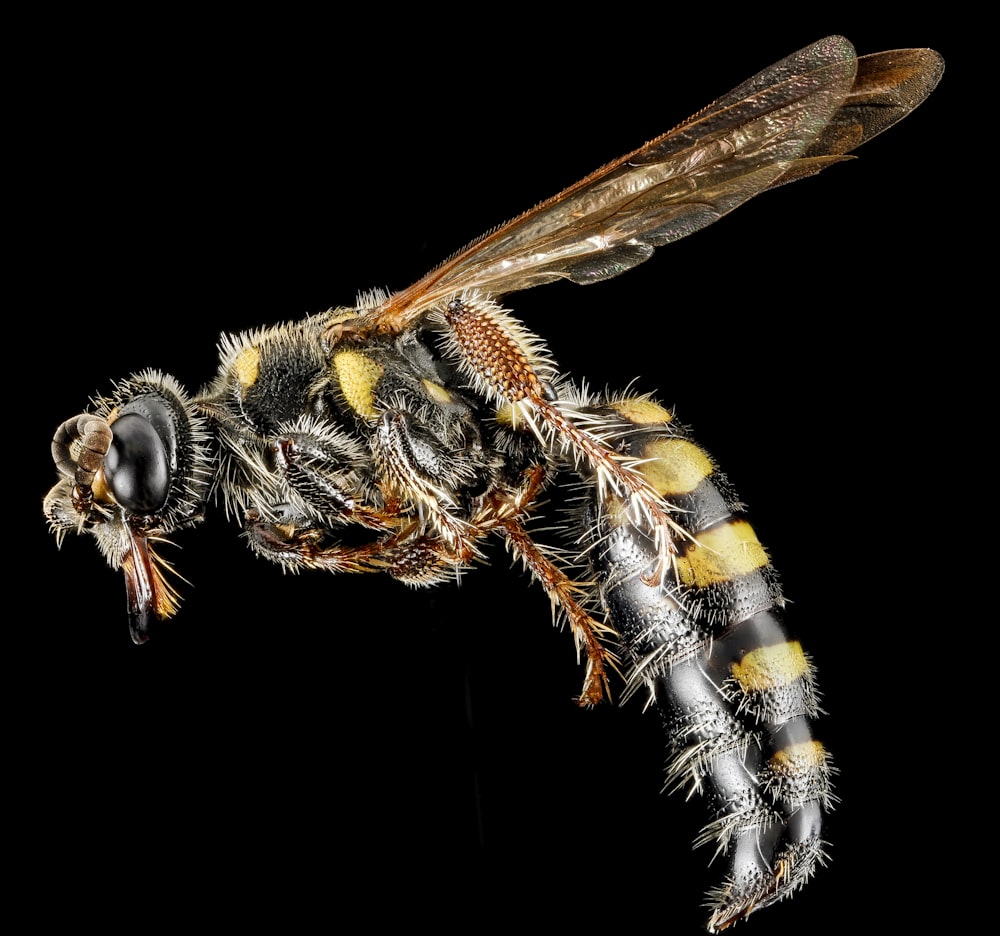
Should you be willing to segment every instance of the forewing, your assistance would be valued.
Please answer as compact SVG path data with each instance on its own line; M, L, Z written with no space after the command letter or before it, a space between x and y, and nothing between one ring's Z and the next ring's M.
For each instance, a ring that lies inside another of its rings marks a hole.
M800 51L764 71L664 135L613 162L470 245L403 292L393 295L381 313L399 330L427 309L466 289L479 289L497 296L561 278L584 284L614 277L647 259L656 248L702 228L776 182L830 121L853 86L857 60L852 45L840 37L831 37Z
M926 49L888 52L857 59L849 41L837 36L824 39L769 67L672 130L619 159L469 245L412 286L390 297L374 314L379 328L399 332L427 311L463 290L477 289L498 296L561 278L584 284L612 278L646 260L656 248L705 227L762 190L815 173L901 118L925 98L940 77L940 57Z

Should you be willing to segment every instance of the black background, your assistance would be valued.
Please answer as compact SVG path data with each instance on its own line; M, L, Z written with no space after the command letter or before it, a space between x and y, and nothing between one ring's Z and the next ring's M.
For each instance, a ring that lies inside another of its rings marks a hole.
M918 868L919 824L904 801L917 794L926 709L910 668L934 650L934 634L916 609L944 598L929 587L926 473L943 482L927 440L946 436L943 403L953 379L952 274L942 252L956 234L943 163L963 64L939 22L911 20L880 26L851 15L777 24L751 14L706 26L605 10L607 20L558 29L519 23L510 32L439 21L385 25L377 32L331 31L315 23L165 24L137 30L129 43L53 46L19 184L29 208L19 258L28 283L20 343L34 385L18 409L19 519L12 580L11 702L28 877L93 881L92 906L119 885L175 895L208 890L245 908L268 896L299 906L314 899L340 914L373 882L381 890L422 882L421 908L450 919L470 886L485 892L488 911L574 924L607 906L690 933L701 923L700 896L720 872L689 845L703 820L697 804L659 795L664 751L656 719L636 702L581 712L571 702L581 683L569 635L551 628L547 599L495 545L492 566L463 577L460 587L417 593L379 577L287 576L249 553L218 511L202 529L177 537L185 606L163 635L142 649L128 642L121 576L109 572L89 542L72 538L58 553L36 506L54 477L47 453L51 430L119 376L158 366L194 390L214 374L217 336L352 302L358 289L403 287L475 236L678 122L761 68L825 34L841 30L864 52L913 44L939 47L953 69L923 109L860 151L860 160L764 196L621 278L588 288L548 286L508 300L569 373L596 386L659 392L728 471L783 576L792 623L815 660L828 714L816 728L837 759L841 805L828 824L833 862L796 900L761 913L751 926L768 933L798 932L816 918L838 926L856 919L851 894L869 894L868 921L905 919L912 910L888 874ZM401 912L391 899L368 909L377 916Z

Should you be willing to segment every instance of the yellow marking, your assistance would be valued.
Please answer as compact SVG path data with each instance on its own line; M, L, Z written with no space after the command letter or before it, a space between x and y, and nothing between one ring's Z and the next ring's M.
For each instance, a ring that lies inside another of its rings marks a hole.
M671 422L674 414L656 402L645 398L639 397L617 401L612 404L613 409L623 418L636 425L644 425Z
M525 412L531 413L531 402L522 400L515 403L505 403L497 409L494 417L498 425L502 425L514 430L529 431L532 424L530 418L526 418Z
M497 423L504 426L512 427L514 424L514 416L512 404L504 403L497 411L495 417Z
M327 325L340 324L358 316L358 310L345 307L335 312L331 312L330 316L325 324Z
M91 491L95 501L107 503L115 503L116 501L107 486L103 466L95 473L91 486Z
M677 557L676 566L681 584L692 587L706 587L731 581L735 578L768 566L768 556L749 523L738 519L698 534L683 556Z
M384 368L376 361L358 351L346 350L334 355L333 362L339 384L348 405L364 418L373 419L378 415L374 405L375 389L384 372Z
M742 660L731 665L732 674L744 692L765 691L788 685L805 676L809 671L809 665L799 641L789 641L784 643L755 649L745 654Z
M640 465L640 470L660 496L667 498L693 492L703 480L713 473L714 466L708 455L694 443L681 439L658 439L648 444L641 453L645 463Z
M259 375L260 351L256 346L245 346L237 355L233 362L232 372L244 390L248 389L253 386Z
M770 767L775 774L787 777L798 777L825 766L827 761L827 754L822 744L815 740L811 740L793 744L775 753L770 759Z
M606 491L601 503L601 508L610 527L616 528L624 525L629 519L625 501L612 491Z
M425 378L422 381L431 398L436 402L446 404L451 402L452 398L448 391L442 386Z

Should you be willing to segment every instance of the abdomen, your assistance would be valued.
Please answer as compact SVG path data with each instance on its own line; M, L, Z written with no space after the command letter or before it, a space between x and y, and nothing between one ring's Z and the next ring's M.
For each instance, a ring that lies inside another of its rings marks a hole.
M670 412L646 399L622 399L590 408L615 423L609 441L624 457L636 459L640 471L670 507L676 527L662 534L670 537L672 561L662 563L653 535L612 491L596 492L590 506L591 560L605 608L619 635L624 659L630 666L627 696L645 687L664 721L668 740L667 789L702 793L710 815L696 843L725 856L725 879L708 894L709 931L722 929L753 911L795 893L823 861L822 816L832 805L829 756L812 734L811 722L819 713L812 665L798 641L790 637L783 620L783 599L771 564L726 480L709 457L672 419Z

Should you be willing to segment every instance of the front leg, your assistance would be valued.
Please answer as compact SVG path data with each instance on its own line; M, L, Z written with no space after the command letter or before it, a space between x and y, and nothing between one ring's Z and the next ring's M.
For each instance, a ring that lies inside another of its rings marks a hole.
M358 442L346 434L325 425L309 425L283 433L268 443L268 456L281 483L275 499L282 503L289 502L292 512L303 517L310 516L328 526L358 524L368 529L385 531L398 527L398 516L378 504L371 506L364 502L360 493L365 488L376 491L365 479L368 461L365 450Z
M411 524L397 533L361 545L347 545L331 539L330 530L292 522L266 522L255 509L247 513L246 535L254 552L293 571L304 569L321 569L336 573L358 573L385 572L405 584L416 586L431 586L454 578L459 570L468 564L470 549L464 555L456 552L439 540L420 534L416 526ZM388 514L384 519L388 526L395 519Z

